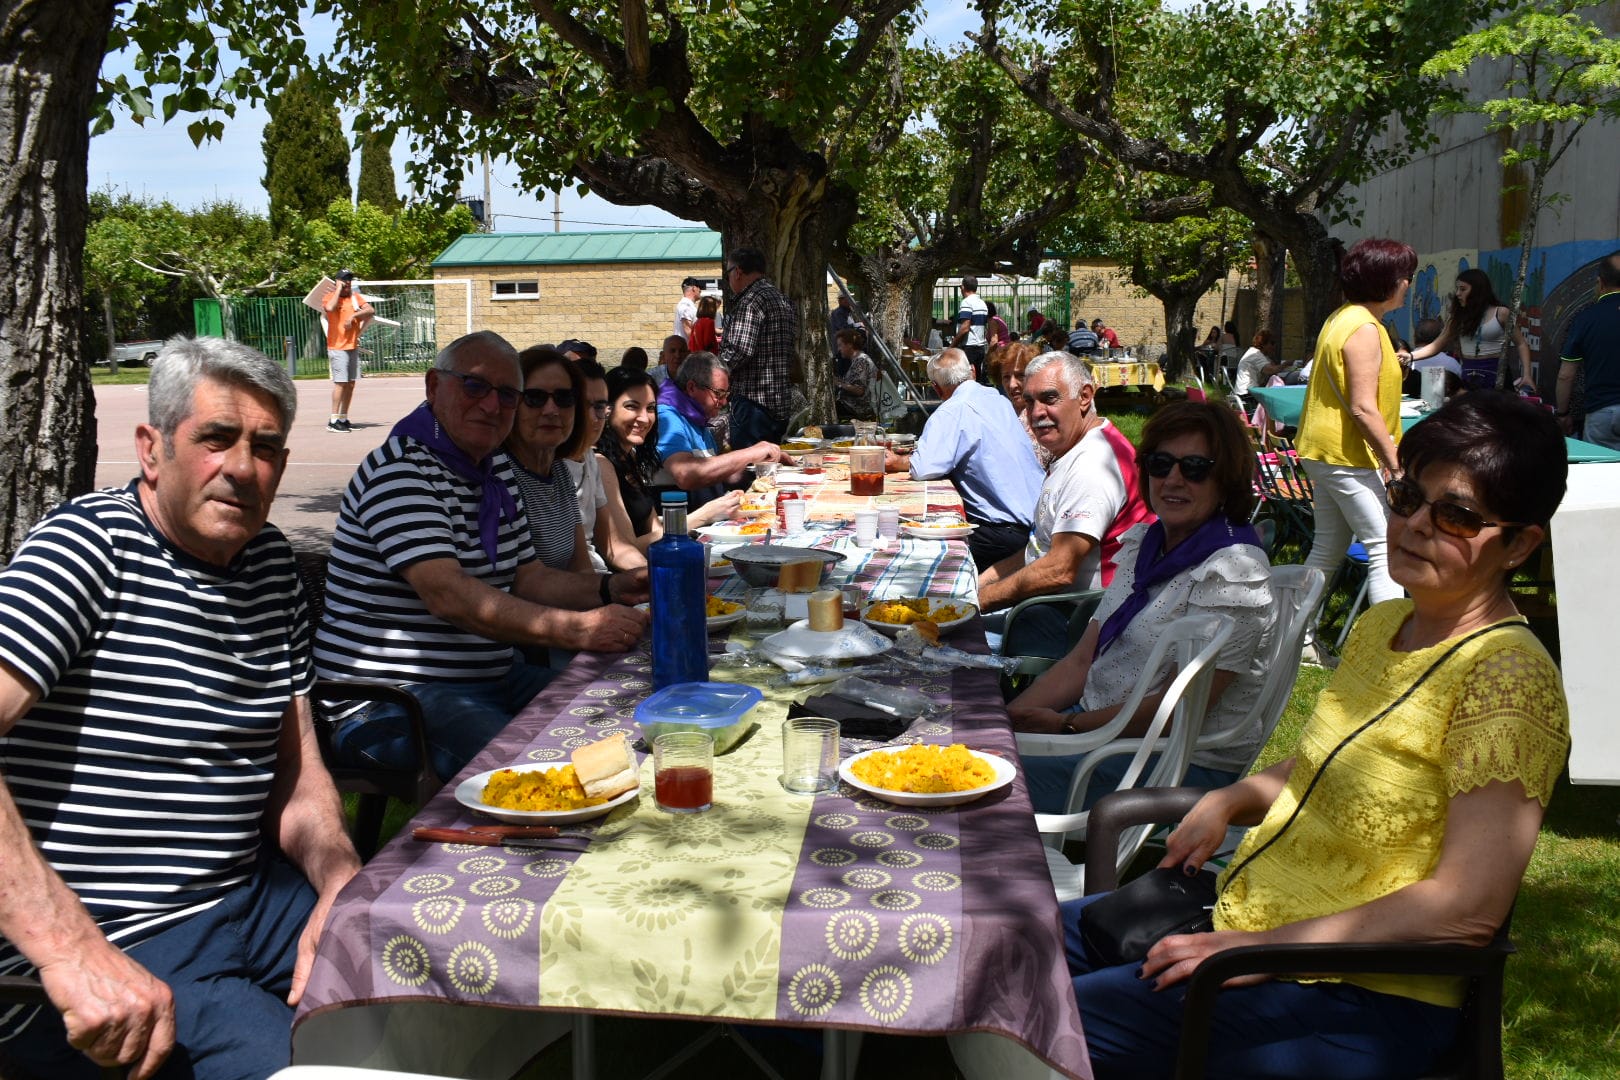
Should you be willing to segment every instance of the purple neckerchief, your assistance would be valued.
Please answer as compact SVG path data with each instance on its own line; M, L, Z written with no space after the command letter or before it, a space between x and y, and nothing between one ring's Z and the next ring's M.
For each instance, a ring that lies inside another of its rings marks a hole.
M675 379L671 377L664 382L659 391L657 404L672 407L675 411L701 430L707 428L708 418L699 405L677 386Z
M1260 537L1250 524L1233 525L1222 513L1218 513L1167 553L1162 551L1166 532L1161 522L1155 521L1146 531L1136 557L1134 580L1130 595L1107 619L1101 628L1094 656L1098 659L1121 636L1132 619L1148 605L1151 588L1199 565L1216 552L1227 547L1246 544L1262 548Z
M517 508L508 486L495 473L493 467L494 453L475 463L442 429L425 401L393 426L389 437L409 437L430 449L446 467L461 477L480 482L482 490L478 515L478 522L481 545L493 566L498 563L498 540L500 525L504 520L516 520Z

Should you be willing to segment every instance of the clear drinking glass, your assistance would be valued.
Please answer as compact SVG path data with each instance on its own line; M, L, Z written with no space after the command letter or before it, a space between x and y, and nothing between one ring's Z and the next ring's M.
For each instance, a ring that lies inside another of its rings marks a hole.
M660 810L672 813L694 813L710 809L713 799L713 737L703 732L680 731L664 733L654 740L655 801Z
M785 721L782 728L783 760L782 785L791 793L811 795L833 791L836 787L839 756L839 728L836 720L814 717L799 717Z

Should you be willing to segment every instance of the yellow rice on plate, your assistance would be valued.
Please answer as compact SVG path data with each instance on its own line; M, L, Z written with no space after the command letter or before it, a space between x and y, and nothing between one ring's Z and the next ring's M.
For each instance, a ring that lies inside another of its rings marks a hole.
M922 794L930 794L966 791L986 786L994 781L995 773L992 767L960 743L944 747L933 745L914 745L900 751L869 754L848 766L853 775L864 783L886 790Z
M936 624L960 619L966 614L965 610L948 603L932 602L927 598L902 598L878 602L867 609L865 618L890 625L909 625L920 622L932 622Z
M542 769L519 772L513 769L498 770L488 781L481 798L485 804L508 810L533 811L569 811L603 804L607 799L587 797L572 764L552 769Z
M725 600L709 594L706 598L706 617L711 618L732 614L742 607L740 603Z

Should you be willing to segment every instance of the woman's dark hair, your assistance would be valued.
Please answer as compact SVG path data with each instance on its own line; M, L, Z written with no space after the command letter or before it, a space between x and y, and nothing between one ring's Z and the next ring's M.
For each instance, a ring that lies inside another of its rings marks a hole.
M659 466L655 448L656 424L649 432L648 437L640 447L633 448L624 443L610 423L604 428L595 448L613 465L621 483L640 489L646 487L657 473ZM619 367L605 374L610 411L626 393L637 387L645 387L652 391L656 403L658 388L656 380L647 372Z
M1546 525L1564 496L1568 476L1567 449L1561 430L1551 413L1512 394L1481 390L1456 396L1411 429L1399 443L1398 456L1402 469L1416 479L1432 465L1456 465L1467 471L1474 485L1493 513L1505 520Z
M574 396L573 425L569 435L554 451L559 458L573 458L585 445L588 432L586 423L589 406L586 400L585 379L577 364L560 351L550 346L534 346L519 352L519 360L525 388L532 374L538 370L552 366L559 366L567 373ZM517 438L517 429L515 425L509 438Z
M718 313L720 306L719 298L712 296L701 296L697 303L698 318L714 318Z
M1394 292L1402 279L1410 280L1416 272L1418 259L1415 251L1406 243L1386 238L1369 238L1356 242L1340 260L1339 275L1345 300L1352 303L1384 302Z
M626 349L623 354L619 366L644 371L648 369L649 357L645 349L637 346L633 346Z
M1455 334L1461 336L1475 333L1487 314L1503 305L1496 295L1490 277L1479 269L1469 269L1460 272L1455 281L1469 285L1469 295L1466 303L1459 303L1454 291L1449 303L1448 320Z
M1147 457L1166 443L1184 434L1200 433L1209 444L1215 464L1209 479L1221 492L1221 510L1234 525L1248 522L1253 512L1255 500L1253 485L1255 461L1248 436L1232 408L1207 402L1182 401L1167 405L1153 414L1144 426L1137 454L1140 488L1145 497L1150 491Z

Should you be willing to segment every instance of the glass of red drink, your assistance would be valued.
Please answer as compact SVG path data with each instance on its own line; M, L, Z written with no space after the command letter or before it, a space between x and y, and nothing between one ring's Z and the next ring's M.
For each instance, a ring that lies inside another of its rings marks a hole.
M664 733L654 740L655 801L660 810L672 813L693 813L710 809L713 799L713 738L705 732L680 731Z

